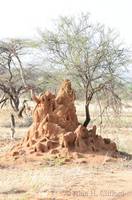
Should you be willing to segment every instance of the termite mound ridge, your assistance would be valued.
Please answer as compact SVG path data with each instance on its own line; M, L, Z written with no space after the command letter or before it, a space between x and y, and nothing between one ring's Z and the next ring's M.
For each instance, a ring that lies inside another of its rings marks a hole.
M70 153L77 152L84 153L105 151L116 152L117 150L116 144L109 139L102 137L96 134L96 126L94 126L90 129L88 129L79 123L76 113L76 109L74 104L75 98L75 93L71 86L71 82L69 80L65 80L62 84L58 93L57 96L54 95L50 92L46 92L38 97L36 99L37 104L34 110L33 115L33 122L26 135L19 143L12 148L10 154L14 156L19 156L23 154L30 154L39 153L44 155L44 153L57 154L62 154L65 152Z

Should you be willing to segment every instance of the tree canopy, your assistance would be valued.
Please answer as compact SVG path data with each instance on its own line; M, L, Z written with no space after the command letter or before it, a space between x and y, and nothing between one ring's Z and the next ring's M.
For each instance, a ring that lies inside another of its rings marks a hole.
M82 14L79 18L71 17L60 17L56 25L54 30L44 31L46 32L40 32L41 38L40 46L49 62L60 69L65 68L70 76L79 83L85 93L86 105L86 120L84 123L85 127L89 123L90 117L89 106L93 97L97 98L99 103L102 99L102 95L106 98L107 106L112 106L115 111L117 110L117 105L119 105L121 101L120 96L118 90L121 85L122 88L123 80L123 71L130 61L129 49L124 47L120 41L120 37L115 31L100 24L94 24L90 22L90 18L88 14Z

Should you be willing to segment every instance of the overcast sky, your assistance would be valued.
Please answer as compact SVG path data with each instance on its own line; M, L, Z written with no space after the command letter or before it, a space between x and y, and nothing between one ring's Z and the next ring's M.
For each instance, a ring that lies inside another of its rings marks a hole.
M92 20L97 21L116 29L120 32L121 38L128 44L132 45L132 26L131 22L132 18L132 0L0 0L0 39L4 38L13 37L36 37L37 33L36 29L39 28L43 29L50 26L52 20L56 19L59 15L76 15L82 12L90 12Z

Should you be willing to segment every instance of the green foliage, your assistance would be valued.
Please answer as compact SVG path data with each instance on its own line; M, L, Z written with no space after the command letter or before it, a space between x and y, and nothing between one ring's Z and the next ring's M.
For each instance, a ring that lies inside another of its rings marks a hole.
M112 107L114 111L118 110L121 101L120 94L121 89L124 89L123 85L124 81L123 79L123 75L125 68L130 62L130 58L129 49L124 47L124 46L120 41L119 35L112 29L108 28L101 24L94 24L90 22L89 14L82 14L79 18L71 17L60 17L56 26L54 30L50 31L41 32L40 34L41 38L40 47L44 52L44 55L50 64L57 66L59 70L66 69L66 77L71 77L75 85L78 85L79 90L84 92L82 96L85 96L86 104L88 107L94 97L101 107L101 101L105 99L107 104L106 107Z

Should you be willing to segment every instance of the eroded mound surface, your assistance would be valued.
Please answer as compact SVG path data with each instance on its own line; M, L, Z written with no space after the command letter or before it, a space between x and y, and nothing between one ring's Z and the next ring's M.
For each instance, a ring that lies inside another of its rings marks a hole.
M11 151L11 155L16 156L20 156L24 154L40 154L44 155L44 153L56 154L65 155L72 154L73 152L84 153L108 151L113 152L117 152L116 144L109 139L104 139L100 136L96 134L96 126L94 126L90 130L79 124L77 117L74 103L75 99L75 95L74 91L71 87L71 83L69 80L65 80L62 84L58 93L57 96L54 95L50 92L46 92L40 96L35 98L36 106L33 112L33 122L26 135L22 141L15 145Z

